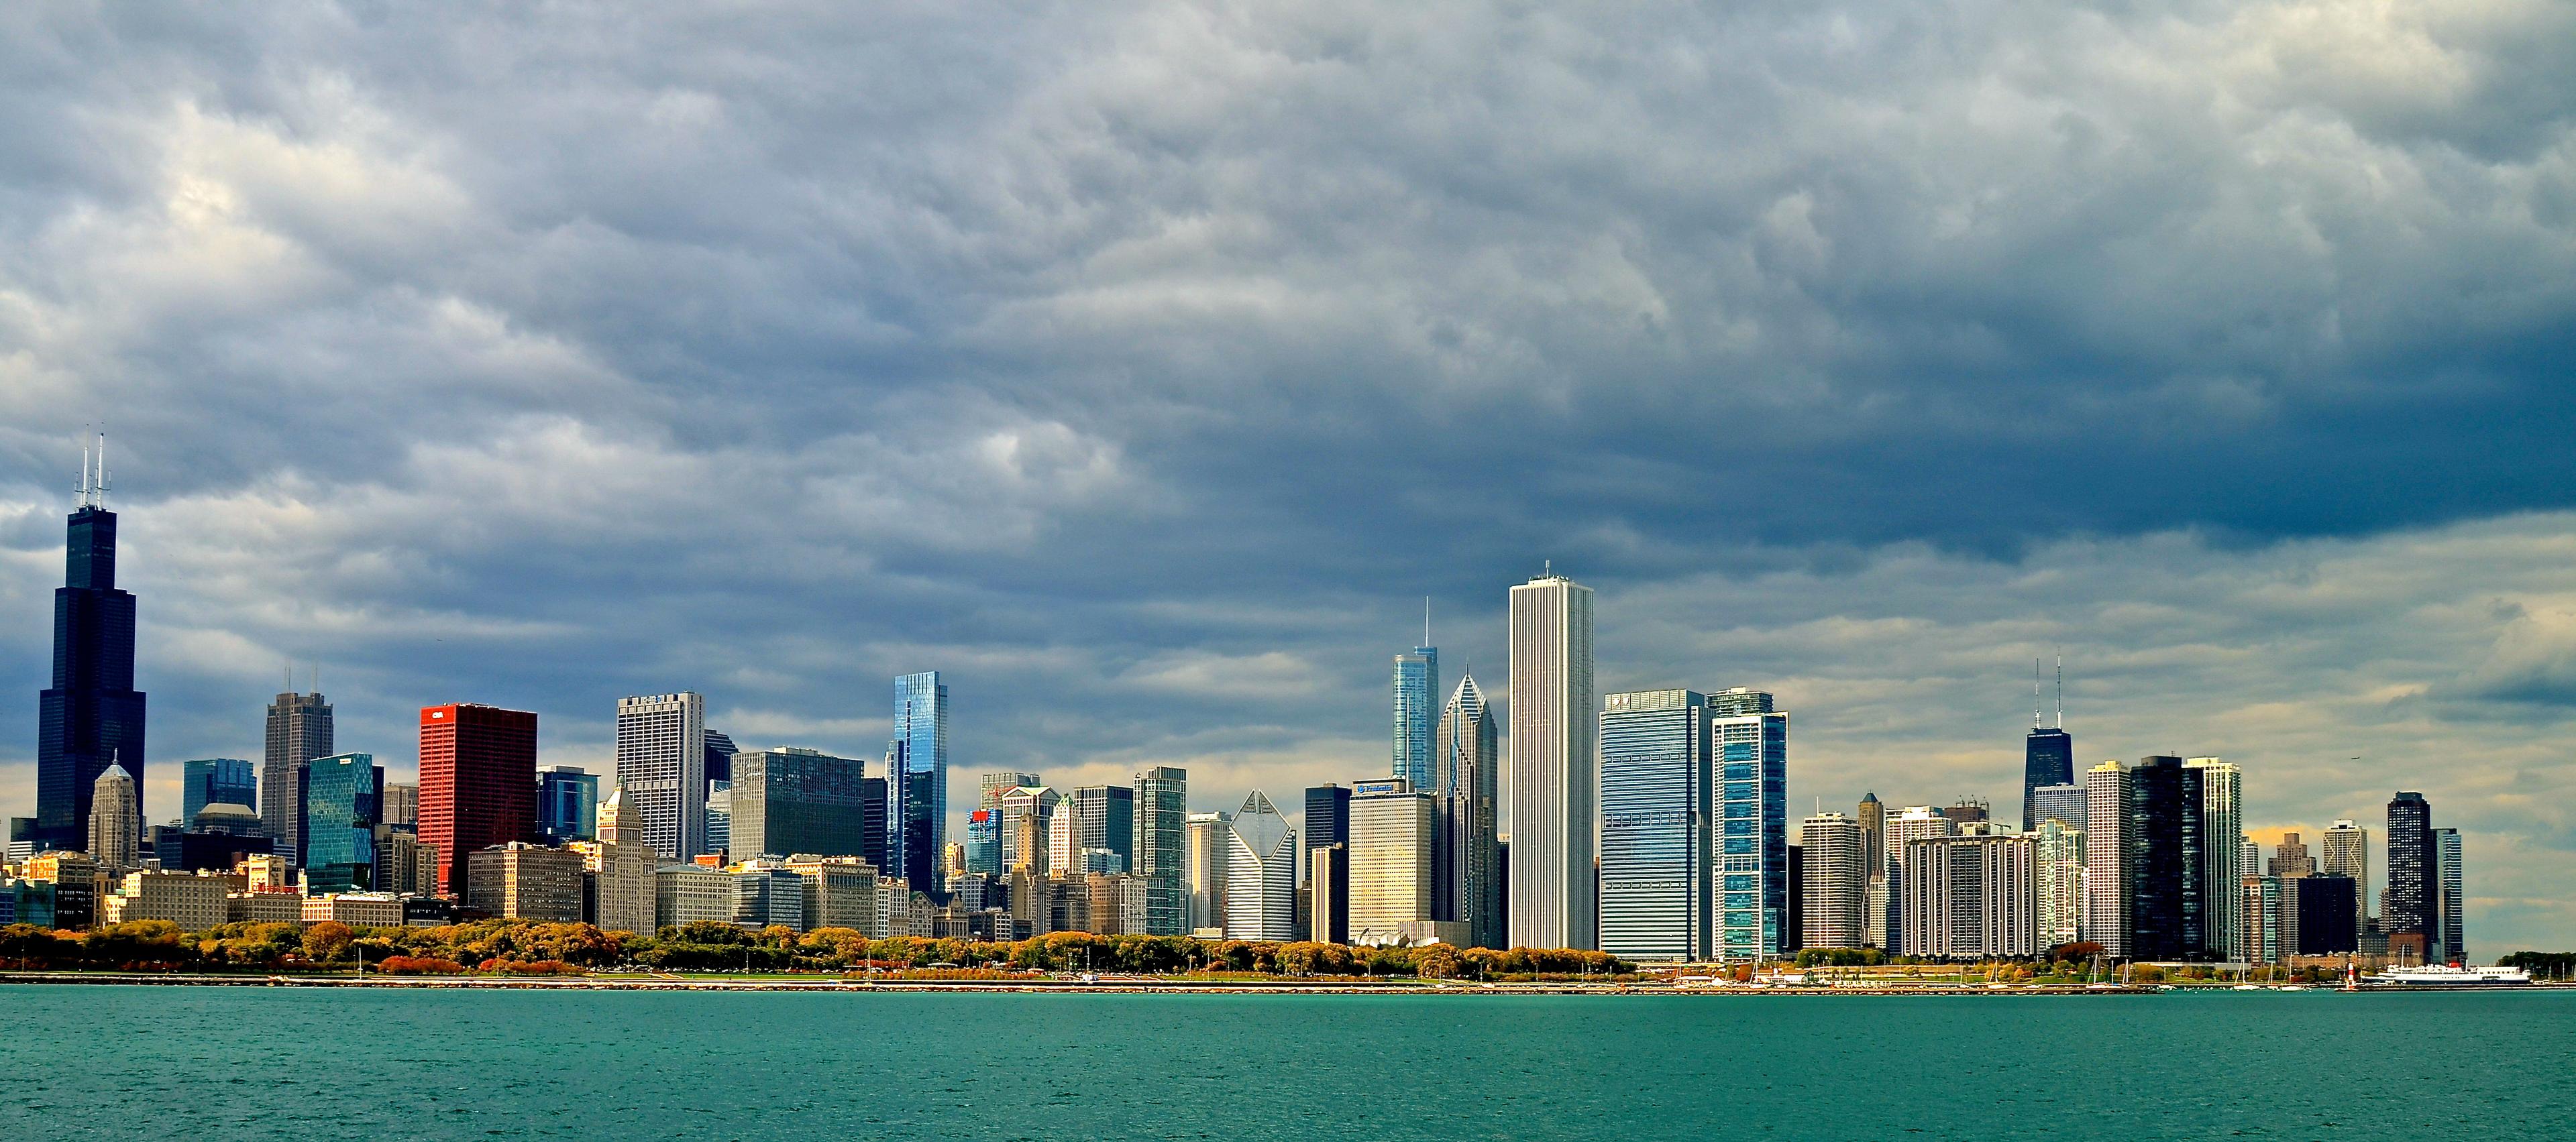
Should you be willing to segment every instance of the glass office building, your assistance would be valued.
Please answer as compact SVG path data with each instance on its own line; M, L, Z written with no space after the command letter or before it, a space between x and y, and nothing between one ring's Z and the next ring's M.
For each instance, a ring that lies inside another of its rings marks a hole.
M231 804L255 809L257 792L256 769L247 759L214 758L191 760L183 762L183 812L180 820L183 826L193 828L199 812L210 804Z
M596 833L596 809L599 797L598 776L574 766L545 766L538 770L537 824L541 834L555 843L594 840Z
M1711 728L1705 695L1689 690L1674 689L1607 694L1600 717L1600 949L1631 960L1701 961L1712 955Z
M1405 778L1414 790L1431 790L1434 786L1433 732L1439 713L1437 650L1429 645L1395 656L1392 680L1393 736L1392 776Z
M935 888L937 863L946 839L949 694L937 671L902 675L894 678L894 740L889 744L888 769L890 804L888 814L888 874L905 877L916 891L929 891L936 898L945 894Z
M373 829L381 806L384 775L369 753L349 753L314 759L299 772L303 817L300 824L301 864L310 894L373 890L375 855Z
M1722 958L1743 959L1776 956L1789 950L1786 767L1789 713L1774 710L1772 694L1739 687L1708 696L1715 781L1713 788L1717 860L1716 952Z

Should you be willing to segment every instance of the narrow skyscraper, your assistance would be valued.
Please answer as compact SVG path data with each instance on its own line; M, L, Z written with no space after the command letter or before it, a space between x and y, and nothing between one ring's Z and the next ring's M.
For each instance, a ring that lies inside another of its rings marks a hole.
M1497 837L1500 810L1498 730L1481 689L1471 675L1464 676L1444 707L1434 735L1434 793L1439 820L1435 849L1435 919L1467 922L1471 947L1501 947L1504 942L1501 853Z
M309 694L291 691L291 670L288 679L290 690L278 694L267 709L259 807L264 828L277 845L276 851L290 861L301 848L297 827L303 815L298 772L313 759L335 754L334 709L318 688Z
M1591 949L1597 946L1597 700L1594 685L1594 591L1550 572L1509 590L1510 706L1513 781L1509 919L1511 944L1530 947Z
M2206 895L2209 858L2204 770L2187 766L2181 757L2155 755L2142 758L2129 774L2132 863L2129 885L2129 956L2150 961L2208 960L2221 954L2210 942L2210 908Z
M93 783L89 829L83 847L100 867L111 869L140 868L142 859L141 844L142 831L139 789L133 778L117 763L112 762Z
M2356 948L2358 939L2367 926L2367 889L2370 867L2367 831L2349 819L2338 819L2323 835L2320 871L2327 876L2348 878L2354 895L2355 931Z
M1133 778L1134 826L1134 873L1147 881L1147 935L1184 935L1188 931L1187 876L1188 866L1187 771L1179 767L1157 766L1138 773Z
M2033 830L2043 818L2034 796L2036 790L2043 787L2071 785L2075 781L2071 737L2062 726L2062 664L2060 668L2059 710L2054 724L2043 726L2037 702L2038 694L2037 661L2034 665L2034 729L2027 735L2022 828L2025 832ZM2071 826L2081 828L2080 822L2067 822Z
M2131 781L2128 769L2114 758L2088 770L2084 781L2089 822L2085 832L2086 941L2100 944L2106 953L2115 957L2132 955L2131 936L2130 883L2133 877L2133 829L2130 814Z
M945 895L938 885L937 862L946 840L946 774L949 758L949 692L937 670L899 676L894 679L894 737L889 765L889 858L917 891L927 891L937 900Z
M1801 846L1804 860L1803 943L1808 948L1862 948L1867 937L1868 874L1864 839L1857 822L1835 811L1808 817L1801 825Z
M39 693L36 840L41 847L77 849L88 843L92 800L99 778L112 766L122 766L140 792L146 780L146 695L134 690L136 607L134 596L116 587L117 515L106 507L107 482L102 435L94 468L86 449L74 512L68 517L65 585L55 592L52 685Z
M704 699L700 694L685 692L625 697L618 701L616 731L617 780L640 821L640 840L663 861L688 861L706 850L705 792L707 785Z
M2435 844L2439 906L2436 911L2440 930L2441 962L2457 964L2465 963L2465 940L2463 928L2463 878L2461 838L2457 828L2437 828L2432 831Z
M1713 906L1717 954L1734 960L1780 955L1789 950L1786 762L1790 725L1790 713L1774 709L1773 694L1737 686L1708 695L1715 780L1712 793L1717 869L1717 898Z
M2205 945L2216 959L2231 959L2244 944L2242 877L2260 871L2239 861L2246 840L2242 830L2242 775L2238 767L2215 757L2191 758L2184 764L2201 772L2203 850L2202 897L2207 912Z
M1393 740L1392 775L1405 778L1416 791L1432 790L1434 782L1433 736L1439 701L1439 674L1436 648L1430 646L1426 609L1425 644L1394 658L1392 681Z
M2418 792L2399 791L2387 805L2387 886L2383 906L2382 929L2390 937L2391 953L2396 954L2405 937L2413 937L2412 950L2428 964L2439 956L2439 947L2431 938L2438 935L2439 860L2428 801Z

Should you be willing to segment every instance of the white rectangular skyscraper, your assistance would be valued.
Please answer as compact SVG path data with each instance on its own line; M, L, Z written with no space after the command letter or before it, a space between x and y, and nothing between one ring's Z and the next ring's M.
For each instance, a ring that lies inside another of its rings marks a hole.
M618 702L616 745L618 784L635 806L644 843L665 861L686 861L706 851L705 805L700 795L705 783L704 699L695 692L625 697Z
M1508 923L1511 943L1522 946L1594 949L1597 943L1596 871L1597 705L1593 674L1593 591L1564 577L1546 574L1511 589L1509 606L1512 842L1510 852Z
M2214 757L2188 758L2186 766L2203 770L2202 828L2205 859L2203 899L2208 910L2209 944L2224 955L2233 956L2245 945L2244 894L2241 889L2242 876L2259 874L2259 869L2240 863L2243 846L2241 771L2234 765Z
M2129 822L2129 770L2117 759L2104 762L2083 774L2089 820L2085 841L2087 917L2086 941L2100 945L2108 955L2119 956L2129 953L2131 917L2129 887L2132 871L2131 848L2134 832Z

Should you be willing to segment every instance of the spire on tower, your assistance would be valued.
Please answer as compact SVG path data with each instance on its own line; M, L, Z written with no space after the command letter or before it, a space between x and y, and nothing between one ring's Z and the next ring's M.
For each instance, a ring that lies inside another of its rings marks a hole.
M2034 704L2034 731L2041 729L2044 725L2042 708L2040 701L2040 659L2034 658L2034 667L2033 696Z
M2056 655L2055 684L2056 707L2053 726L2062 730L2063 682L2062 650Z

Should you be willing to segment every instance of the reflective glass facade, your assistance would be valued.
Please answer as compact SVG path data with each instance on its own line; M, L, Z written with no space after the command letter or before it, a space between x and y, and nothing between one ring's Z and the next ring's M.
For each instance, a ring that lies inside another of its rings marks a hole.
M551 766L538 771L537 825L541 834L555 842L595 839L598 778L577 767Z
M1786 807L1786 758L1789 729L1789 713L1772 710L1772 695L1740 688L1710 695L1717 859L1717 954L1728 959L1774 956L1788 950L1788 849Z
M1395 656L1392 683L1393 737L1392 775L1405 778L1415 790L1430 790L1434 785L1433 732L1439 714L1437 649L1424 646Z
M1694 961L1708 959L1713 948L1711 920L1711 736L1705 696L1685 689L1607 694L1600 717L1600 949L1630 959Z
M198 813L208 804L233 804L255 810L257 792L256 769L247 759L216 758L189 760L183 763L183 825L193 828Z
M1180 767L1152 767L1134 776L1134 862L1131 867L1147 881L1147 933L1155 935L1184 935L1189 925L1187 898L1187 773Z
M314 759L300 773L303 811L301 864L310 894L372 890L375 859L373 828L381 805L383 773L370 754L354 753Z
M948 740L949 694L937 671L898 676L894 680L894 739L889 758L889 862L918 890L937 883L937 861L946 839L946 772L949 759Z

